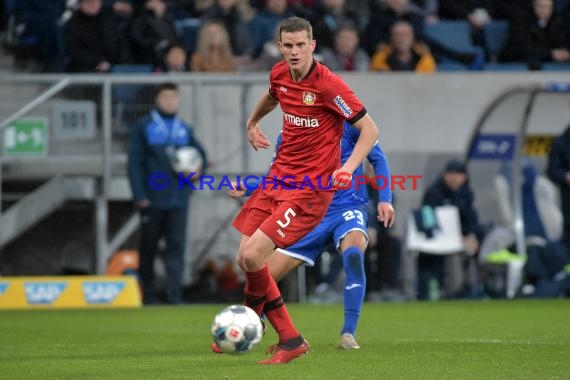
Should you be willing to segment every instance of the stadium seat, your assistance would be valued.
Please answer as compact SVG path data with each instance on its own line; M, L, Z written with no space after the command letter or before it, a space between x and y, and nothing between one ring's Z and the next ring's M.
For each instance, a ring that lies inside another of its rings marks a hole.
M415 265L416 279L417 283L417 273L419 254L444 255L449 256L466 252L461 231L461 226L459 210L456 206L447 205L438 207L434 209L438 227L436 232L433 237L429 238L422 232L419 231L413 213L408 215L406 241L406 251L412 254L416 261ZM469 260L468 281L474 287L477 282L477 278L476 269L473 268L474 260ZM453 285L447 284L451 293L458 291L457 284ZM463 274L453 273L454 280L463 276ZM453 261L457 264L461 260L457 256Z
M437 63L437 67L436 67L438 72L452 72L465 71L469 68L465 65L457 62L451 61L444 61Z
M508 21L502 20L497 21L493 21L484 26L483 33L483 40L484 46L488 56L488 59L492 62L496 62L499 55L506 43L510 26Z
M437 23L424 25L424 34L433 39L444 44L447 47L461 52L468 51L473 45L471 38L471 30L467 21L442 21Z
M471 38L471 29L468 21L442 21L437 23L424 25L424 37L428 42L428 44L438 44L454 52L464 54L474 54L473 62L467 67L469 69L480 70L484 61L484 51L479 47L474 45Z
M528 65L524 63L486 63L484 69L486 71L503 71L501 72L508 71L528 71Z
M439 228L439 232L435 234L433 238L428 238L416 227L415 219L411 213L408 217L406 243L406 247L408 251L422 252L439 255L446 255L453 254L465 251L461 230L461 226L458 207L453 206L443 206L435 208L435 213Z
M121 64L117 65L113 65L111 71L112 73L119 74L131 74L144 73L148 73L152 72L152 65L147 65L127 64Z
M124 129L129 124L135 121L140 115L137 99L143 86L136 84L120 84L112 86L112 91L113 113L114 124ZM153 69L153 65L113 65L111 71L112 74L119 74L123 75L132 74L146 74L151 73Z
M137 94L140 88L140 85L132 84L123 84L119 85L114 85L113 87L112 94L114 102L120 102L129 104L135 102ZM152 65L114 65L111 70L111 73L116 74L140 74L151 73L153 68Z
M175 21L175 27L178 33L181 37L182 42L188 54L191 54L195 51L198 34L201 23L200 19L191 18Z
M542 65L542 70L547 71L566 71L570 72L570 63L545 63L543 64Z

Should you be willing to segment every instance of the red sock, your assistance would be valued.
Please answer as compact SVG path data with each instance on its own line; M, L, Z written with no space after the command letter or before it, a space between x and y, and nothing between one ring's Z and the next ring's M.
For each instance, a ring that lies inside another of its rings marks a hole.
M269 286L269 280L274 282L269 273L267 265L265 265L261 270L253 272L246 272L246 283L244 291L244 304L254 310L258 315L262 315L264 306L267 299L267 295Z
M280 292L273 278L269 277L269 285L266 302L263 310L269 321L278 334L280 343L284 343L293 338L298 338L300 334L295 327L290 317Z

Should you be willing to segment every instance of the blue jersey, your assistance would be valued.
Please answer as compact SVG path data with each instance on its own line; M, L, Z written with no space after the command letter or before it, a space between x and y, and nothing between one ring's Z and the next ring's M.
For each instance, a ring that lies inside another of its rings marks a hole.
M368 199L367 187L362 180L360 185L356 185L357 178L364 176L364 163L357 168L353 174L353 180L351 186L346 189L341 189L336 191L332 202L328 209L336 209L348 207L362 206L367 207ZM392 202L392 198L390 176L390 171L387 159L378 142L376 142L367 156L367 158L374 168L374 175L379 177L376 181L378 190L378 196L379 202ZM352 153L360 134L359 130L347 122L344 122L344 129L341 141L341 161L343 165L346 162ZM278 134L273 159L275 159L281 145L282 139L281 133ZM245 195L250 195L252 191L249 188ZM261 179L258 180L257 186L261 185Z
M352 231L360 231L367 237L368 220L367 209L368 202L367 187L362 180L358 190L356 186L357 178L364 175L363 164L353 174L353 183L349 189L337 190L326 214L318 226L297 242L284 249L276 249L281 253L303 261L307 264L312 266L324 247L332 240L338 250L341 240ZM378 184L379 202L391 202L392 198L390 187L390 172L387 160L377 141L367 157L374 167L375 176L381 177ZM341 145L342 163L344 164L351 154L360 135L359 130L345 122Z
M337 190L329 209L333 209L366 205L368 204L367 186L361 180L357 190L356 182L358 177L364 176L364 165L362 164L353 172L353 182L350 188ZM387 159L378 142L376 142L367 156L367 158L374 168L375 176L379 176L376 180L379 196L379 202L392 202L392 198L389 167ZM343 135L341 141L341 160L343 165L346 162L352 153L360 135L360 131L345 121Z
M281 253L302 260L309 265L313 265L324 246L332 239L338 249L341 241L349 232L359 230L367 237L367 207L368 203L367 186L362 182L357 190L356 185L357 178L364 175L363 164L353 174L353 182L350 188L336 191L332 202L321 223L305 236L291 246L284 249L276 249ZM379 202L392 202L392 197L390 186L390 171L386 158L377 141L367 157L374 168L375 176L382 178L377 181L379 190ZM343 165L351 154L360 135L360 130L345 122L343 135L341 141L341 160ZM281 134L279 134L276 144L275 153L276 155L281 144ZM246 194L250 193L249 189Z

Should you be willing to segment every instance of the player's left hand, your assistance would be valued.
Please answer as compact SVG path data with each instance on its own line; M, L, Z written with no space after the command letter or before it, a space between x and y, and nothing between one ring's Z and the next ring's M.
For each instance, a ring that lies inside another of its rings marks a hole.
M333 184L333 188L336 189L346 189L350 188L352 179L352 174L349 170L348 172L344 167L341 167L341 168L334 171L332 175Z
M387 202L380 202L377 207L378 215L378 221L383 222L384 227L388 228L393 226L395 222L395 212L392 205Z
M231 188L228 192L228 195L233 198L236 199L240 198L244 196L246 192L246 189L241 188L237 182L231 182L232 190Z
M259 148L266 149L270 147L271 143L268 138L261 130L257 122L253 127L248 127L248 140L252 147L257 151Z

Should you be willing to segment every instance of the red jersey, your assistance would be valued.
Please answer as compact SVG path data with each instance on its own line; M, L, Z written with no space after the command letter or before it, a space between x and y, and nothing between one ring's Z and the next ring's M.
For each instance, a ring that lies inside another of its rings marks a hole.
M366 113L366 109L344 81L322 64L314 61L308 74L299 82L293 82L287 61L281 61L271 69L269 93L280 103L283 114L283 123L282 144L272 165L268 177L275 177L288 183L299 185L308 178L316 190L329 184L329 179L333 172L341 166L340 140L343 132L343 123L345 119L352 124L361 119Z

